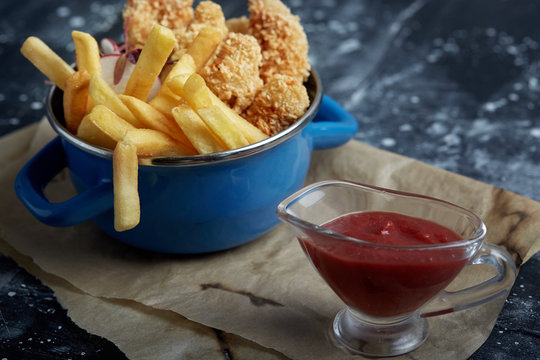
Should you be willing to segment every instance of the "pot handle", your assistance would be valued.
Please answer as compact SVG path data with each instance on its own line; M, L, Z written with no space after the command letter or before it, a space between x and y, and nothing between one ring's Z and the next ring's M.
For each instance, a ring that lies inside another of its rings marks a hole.
M15 192L26 208L40 221L48 225L57 226L69 226L81 223L113 208L113 188L111 180L102 180L92 187L68 200L58 203L51 203L44 194L44 190L47 185L67 164L60 137L57 137L50 142L25 165L19 172L15 180Z
M308 125L308 130L311 134L313 141L313 145L314 149L324 149L341 146L350 140L358 130L358 121L334 100L323 94L321 105L319 110L315 116L314 120Z

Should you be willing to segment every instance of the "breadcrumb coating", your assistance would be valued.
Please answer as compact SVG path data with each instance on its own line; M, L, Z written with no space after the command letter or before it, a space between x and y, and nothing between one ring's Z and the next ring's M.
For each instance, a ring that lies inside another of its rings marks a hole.
M303 85L297 78L287 75L276 74L266 82L245 113L245 118L266 134L270 136L274 135L288 127L304 114L309 105L309 99L306 88Z
M223 37L228 33L228 29L226 25L226 20L220 5L211 1L201 1L195 9L193 18L186 28L173 28L177 41L177 45L174 57L177 58L189 47L202 28L207 27L212 27L220 31Z
M310 68L308 57L308 41L298 16L293 15L287 7L279 0L249 0L248 5L250 16L249 22L250 32L258 41L261 46L263 59L263 64L261 70L261 78L266 82L276 74L280 74L292 76L302 82L308 79Z
M240 16L242 17L232 18L228 19L226 22L227 27L230 32L234 32L238 33L247 34L249 33L249 19L245 16Z
M257 41L253 36L237 33L229 33L218 47L215 54L201 71L200 74L205 80L208 86L222 101L226 103L234 110L239 113L243 112L252 102L259 89L263 86L263 82L259 75L259 71L262 61L261 49Z
M158 23L171 29L185 28L193 18L193 7L192 9L193 0L128 0L123 10L124 28L127 24L127 43L132 46L142 48L154 24Z

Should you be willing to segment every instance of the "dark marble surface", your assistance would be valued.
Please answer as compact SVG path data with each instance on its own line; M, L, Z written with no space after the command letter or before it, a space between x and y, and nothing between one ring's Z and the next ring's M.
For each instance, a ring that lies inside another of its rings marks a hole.
M323 0L319 1L291 0L286 2L301 18L309 38L311 62L320 74L326 92L359 119L360 129L356 139L380 148L399 153L472 178L510 190L540 202L540 26L540 2L527 0L458 0L445 2L430 0ZM90 32L97 38L108 37L119 40L121 32L120 12L124 2L115 0L77 1L25 1L3 0L0 7L0 136L37 121L45 114L44 99L48 89L41 74L18 53L21 43L29 35L37 35L70 63L75 56L69 32L74 29ZM112 344L77 327L55 300L51 291L5 256L0 256L0 358L14 359L123 358L123 354ZM540 254L536 256L522 267L515 285L489 339L471 359L540 359ZM245 14L245 2L219 1L227 17Z

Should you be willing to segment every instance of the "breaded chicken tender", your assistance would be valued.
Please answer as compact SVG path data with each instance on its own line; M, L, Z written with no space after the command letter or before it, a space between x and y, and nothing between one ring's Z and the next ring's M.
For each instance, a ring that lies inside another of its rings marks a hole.
M261 46L263 59L263 64L261 70L261 77L265 83L276 74L288 75L297 79L301 83L307 79L309 75L310 67L308 60L308 44L307 37L300 22L299 17L291 14L290 9L283 4L280 0L249 0L248 5L250 16L250 32L258 41Z
M228 29L226 25L226 20L220 5L211 1L201 1L195 9L193 18L186 28L173 28L177 41L177 45L174 58L177 58L189 47L202 28L207 27L212 27L216 29L221 33L223 37L228 33Z
M199 73L205 80L208 86L221 100L238 113L242 113L252 102L256 94L263 85L263 81L259 76L259 69L262 63L261 49L257 41L253 36L237 33L229 33L217 48L215 55L211 58L203 69Z
M157 23L171 29L181 28L185 28L193 18L193 7L192 9L193 0L128 0L123 10L124 28L127 24L127 43L132 46L142 48L154 24Z
M271 77L256 96L253 102L244 114L245 118L266 134L270 136L274 135L288 127L304 114L309 105L309 99L306 88L303 85L297 78L287 75L280 75L278 74Z

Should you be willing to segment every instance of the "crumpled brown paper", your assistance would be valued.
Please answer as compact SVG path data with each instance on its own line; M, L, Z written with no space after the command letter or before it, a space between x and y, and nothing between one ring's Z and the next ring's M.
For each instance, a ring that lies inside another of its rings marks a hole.
M0 193L3 200L0 204L0 235L6 242L3 247L17 260L29 255L37 267L37 274L63 280L48 282L78 324L110 339L132 358L146 358L140 349L153 344L157 339L181 342L184 347L215 353L215 339L207 327L216 328L250 341L236 341L239 358L280 358L281 354L293 359L338 359L356 358L334 347L329 340L328 332L335 313L344 306L311 267L287 226L283 224L251 243L235 249L213 254L197 256L164 255L146 252L125 245L107 236L91 223L65 228L48 227L35 220L18 201L12 190L14 177L23 164L45 143L54 136L44 121L38 126L34 126L0 140ZM315 152L307 182L340 178L439 197L470 209L482 216L488 227L488 241L506 246L519 265L540 249L540 242L534 232L540 222L540 204L512 193L393 154L353 141L340 148ZM429 319L432 334L421 348L400 358L419 359L446 359L467 358L486 340L505 299L500 299L473 309ZM102 324L104 317L96 317L97 312L101 314L122 312L123 316L114 318L120 327L124 316L125 326L135 321L155 328L153 335L145 338L115 335ZM65 191L69 179L59 176L48 192L52 199ZM482 277L483 269L466 273L460 282L467 283ZM176 358L179 348L163 346L161 358ZM180 341L172 331L165 331L170 325L184 333ZM7 145L11 150L7 155L2 151ZM194 328L199 336L189 336Z

